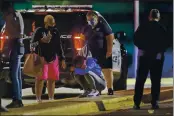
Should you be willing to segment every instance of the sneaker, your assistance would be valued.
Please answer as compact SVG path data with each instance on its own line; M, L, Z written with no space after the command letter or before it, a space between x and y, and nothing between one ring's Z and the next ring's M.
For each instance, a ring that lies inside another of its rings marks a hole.
M42 100L41 99L37 99L36 102L38 103L42 103Z
M93 90L86 96L91 97L95 97L100 95L98 94L100 94L98 90Z
M91 91L85 90L84 93L79 96L79 98L87 97L87 96L90 92Z
M108 91L108 95L113 95L114 93L112 88L109 88Z
M13 100L10 104L5 107L7 108L19 108L24 106L21 100Z
M49 101L53 101L55 99L53 98L49 98Z

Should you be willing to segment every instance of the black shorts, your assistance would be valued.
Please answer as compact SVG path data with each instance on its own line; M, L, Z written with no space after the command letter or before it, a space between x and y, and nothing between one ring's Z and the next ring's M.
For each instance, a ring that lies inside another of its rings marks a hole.
M106 58L106 54L98 54L96 57L96 58L98 62L97 62L100 66L102 69L109 68L113 69L112 68L112 57Z

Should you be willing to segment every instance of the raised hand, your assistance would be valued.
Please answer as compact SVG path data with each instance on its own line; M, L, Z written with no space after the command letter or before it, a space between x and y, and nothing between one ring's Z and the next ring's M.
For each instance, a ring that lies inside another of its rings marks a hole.
M43 43L49 43L51 40L52 36L50 31L49 30L47 37L45 34L41 40Z
M61 66L64 70L66 67L66 65L65 60L62 60L61 62Z
M51 32L49 30L47 37L51 39L52 37Z

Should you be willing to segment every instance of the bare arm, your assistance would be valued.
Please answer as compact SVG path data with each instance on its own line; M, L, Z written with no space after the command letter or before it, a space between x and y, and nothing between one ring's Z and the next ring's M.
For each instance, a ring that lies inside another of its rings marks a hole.
M114 37L115 39L114 34L109 34L111 35L106 36L107 42L107 55L111 55L112 53L113 43Z
M112 31L112 29L105 19L102 17L101 20L102 21L103 33L106 38L107 44L106 42L107 46L107 49L106 58L111 57L112 53L113 43L114 38L115 40L114 35Z

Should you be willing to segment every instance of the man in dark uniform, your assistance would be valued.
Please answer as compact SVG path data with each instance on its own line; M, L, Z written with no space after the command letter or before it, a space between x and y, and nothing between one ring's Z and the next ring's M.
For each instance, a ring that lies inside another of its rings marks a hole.
M139 49L138 54L138 65L136 81L135 87L134 104L134 109L140 109L140 105L142 96L143 94L144 84L148 75L149 70L150 72L150 77L152 85L151 89L152 101L151 99L152 109L158 109L159 107L158 102L160 95L160 86L162 73L164 58L164 53L167 48L168 48L169 42L168 38L166 35L166 29L159 23L160 17L160 12L156 9L152 9L150 12L149 16L149 20L147 23L140 25L135 33L134 43L138 48Z
M98 13L94 11L89 11L87 14L87 21L89 26L90 24L91 29L90 31L89 27L85 33L87 33L87 36L89 47L93 57L97 59L99 64L102 68L103 74L104 72L105 79L107 83L108 93L108 95L113 95L113 80L112 63L112 49L113 45L114 35L110 26L109 25L102 16Z

